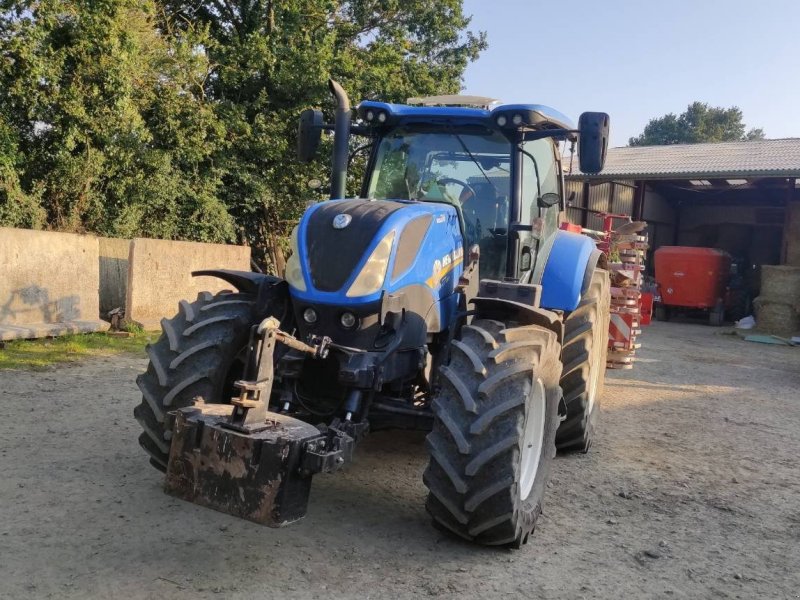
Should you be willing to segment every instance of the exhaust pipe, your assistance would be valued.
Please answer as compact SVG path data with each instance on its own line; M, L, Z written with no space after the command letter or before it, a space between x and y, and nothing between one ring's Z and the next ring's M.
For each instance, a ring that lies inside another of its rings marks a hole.
M329 79L329 88L336 101L334 136L334 146L332 158L331 191L330 199L343 199L346 194L346 188L347 170L349 158L349 140L351 121L351 108L348 96L344 89L335 80Z

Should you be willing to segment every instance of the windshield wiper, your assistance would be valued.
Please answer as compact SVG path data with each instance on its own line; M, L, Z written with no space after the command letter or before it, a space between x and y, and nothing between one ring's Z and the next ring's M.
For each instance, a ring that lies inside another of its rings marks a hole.
M463 149L478 168L483 176L486 180L493 188L497 196L501 195L500 191L495 184L489 177L486 173L483 168L475 157L469 149L461 137L455 130L451 129L451 133L457 140Z

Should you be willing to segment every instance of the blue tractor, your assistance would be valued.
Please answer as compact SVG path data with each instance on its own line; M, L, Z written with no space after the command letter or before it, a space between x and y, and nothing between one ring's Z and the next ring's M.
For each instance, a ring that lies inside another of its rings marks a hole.
M560 146L577 148L582 171L600 172L606 155L609 119L605 113L583 113L577 129L560 113L542 105L505 105L483 98L452 96L413 99L406 106L365 100L353 112L343 88L330 82L337 106L334 124L327 124L318 109L303 112L298 131L298 158L312 160L324 130L334 131L330 200L308 207L291 236L292 252L282 278L257 273L213 270L194 273L216 276L237 289L181 302L177 316L163 322L163 336L147 349L151 363L137 381L144 398L134 413L144 429L139 440L155 466L166 471L166 491L175 496L270 526L281 526L305 516L312 475L337 470L351 461L354 447L370 429L401 428L426 430L429 461L423 477L429 492L426 506L436 526L479 544L521 546L535 528L555 451L587 451L592 440L605 368L610 290L604 259L589 238L558 229L565 205ZM370 155L359 197L344 197L352 136L365 136Z

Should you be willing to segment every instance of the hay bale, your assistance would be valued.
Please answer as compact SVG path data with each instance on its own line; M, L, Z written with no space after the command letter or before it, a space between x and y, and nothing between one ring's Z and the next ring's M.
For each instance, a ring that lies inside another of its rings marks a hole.
M755 308L756 326L759 331L779 335L791 335L800 330L800 316L794 303L774 302L770 299L759 296L752 302Z
M761 285L760 298L768 301L784 303L793 306L800 304L800 267L766 265L762 265L761 270Z

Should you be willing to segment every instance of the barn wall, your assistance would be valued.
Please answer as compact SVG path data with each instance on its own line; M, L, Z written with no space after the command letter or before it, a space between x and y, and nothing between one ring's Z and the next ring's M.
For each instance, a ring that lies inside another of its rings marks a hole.
M584 181L577 179L568 179L566 183L567 217L570 222L595 230L603 230L603 218L599 215L608 213L615 214L633 215L634 207L635 187L633 182L626 181L593 183L586 185Z

